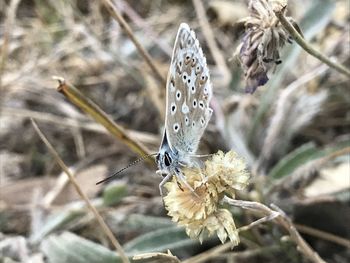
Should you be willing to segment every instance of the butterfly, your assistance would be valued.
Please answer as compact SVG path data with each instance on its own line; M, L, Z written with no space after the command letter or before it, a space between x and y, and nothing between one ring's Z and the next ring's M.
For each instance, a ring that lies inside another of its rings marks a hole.
M166 104L165 125L162 142L158 153L156 153L156 160L158 167L157 173L165 176L159 186L161 195L163 196L162 189L165 183L171 179L173 175L177 176L193 193L192 187L187 183L180 167L195 167L196 163L193 158L198 147L199 142L210 119L213 111L208 105L212 96L212 87L210 81L209 71L207 66L206 59L194 32L186 23L182 23L179 28L175 41L170 68L168 74L166 88ZM155 154L152 154L142 157L115 173L96 183L99 184L107 181L119 174L131 166Z
M198 145L211 117L213 110L209 107L209 103L212 96L212 87L210 82L210 78L205 56L193 30L186 23L182 23L179 27L177 35L175 40L170 67L167 78L166 91L166 106L165 125L162 142L156 157L158 168L157 172L164 176L162 181L159 186L161 195L163 195L162 189L165 183L169 181L174 175L184 183L189 188L194 191L188 184L180 167L193 167L197 164L193 161Z

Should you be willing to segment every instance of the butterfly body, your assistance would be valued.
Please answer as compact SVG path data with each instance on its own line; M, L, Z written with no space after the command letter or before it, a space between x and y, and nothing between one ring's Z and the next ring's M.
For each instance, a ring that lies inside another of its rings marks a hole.
M212 114L209 104L212 94L209 72L204 54L194 33L187 24L182 23L179 28L175 42L171 63L167 79L166 96L166 106L165 129L163 135L163 139L158 154L156 158L158 166L158 173L165 175L160 187L173 175L177 176L183 181L184 177L180 170L182 166L190 167L195 165L191 157L195 154L200 140Z

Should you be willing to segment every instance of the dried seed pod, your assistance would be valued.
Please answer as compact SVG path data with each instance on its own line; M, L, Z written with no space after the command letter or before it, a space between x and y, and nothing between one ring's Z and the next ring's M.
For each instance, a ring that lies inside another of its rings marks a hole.
M254 0L250 0L248 8L250 12L250 16L240 21L240 23L244 23L246 30L241 44L236 52L244 71L246 83L246 87L245 89L247 93L253 93L257 88L259 86L265 85L269 79L268 76L268 72L282 62L280 55L280 49L284 46L286 42L291 42L291 38L280 23L273 10L275 5L285 4L284 1ZM296 29L301 33L299 26L297 24L292 18L288 18L293 24Z

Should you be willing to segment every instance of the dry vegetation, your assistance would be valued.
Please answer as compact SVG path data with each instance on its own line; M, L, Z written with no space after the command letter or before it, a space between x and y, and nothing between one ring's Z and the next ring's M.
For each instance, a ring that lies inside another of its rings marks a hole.
M280 54L282 62L272 73L267 84L251 95L244 92L246 84L242 68L233 56L242 39L243 27L237 22L248 16L247 1L148 1L144 0L114 1L116 9L122 14L142 48L149 51L152 68L104 5L108 1L0 0L0 136L0 262L122 262L115 252L119 242L129 258L146 253L158 253L135 257L140 262L268 262L318 262L314 252L327 262L350 262L350 193L350 159L350 103L349 78L302 50L297 43L286 43ZM233 215L237 228L248 226L239 232L240 244L232 249L230 243L221 244L216 236L207 237L202 244L188 237L183 228L176 226L167 215L158 188L161 178L155 174L154 162L144 162L129 168L111 183L95 186L96 182L127 165L139 157L137 153L158 151L164 119L165 91L164 81L168 69L174 39L180 22L187 22L196 32L207 58L213 84L214 97L211 104L214 112L200 145L199 153L213 153L232 150L246 160L251 177L249 187L236 193L236 198L265 204L260 213L245 208L245 203L224 205ZM289 0L287 14L297 21L307 42L337 63L350 68L349 0L315 0L311 1ZM57 90L58 83L52 76L62 77L95 103L126 131L128 138L109 132ZM77 184L97 209L116 239L111 241L97 222L96 218L69 180L63 169L35 131L29 118L33 118L75 178ZM312 249L309 254L294 232L289 232L289 218ZM268 216L258 224L249 225L264 216ZM276 210L280 216L274 217Z

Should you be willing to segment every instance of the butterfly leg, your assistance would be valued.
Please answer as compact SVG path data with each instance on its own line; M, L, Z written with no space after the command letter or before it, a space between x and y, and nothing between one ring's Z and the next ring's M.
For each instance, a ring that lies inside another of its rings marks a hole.
M163 197L163 188L164 184L168 182L172 177L172 174L170 173L168 173L163 179L159 185L159 188L161 197Z
M198 194L195 191L188 183L186 180L185 176L184 175L180 170L176 169L176 174L177 178L179 178L182 183L197 197L199 198Z

